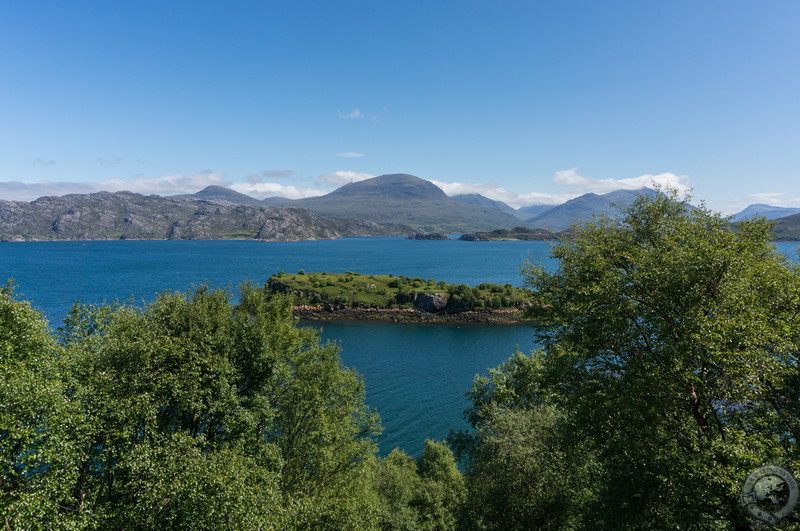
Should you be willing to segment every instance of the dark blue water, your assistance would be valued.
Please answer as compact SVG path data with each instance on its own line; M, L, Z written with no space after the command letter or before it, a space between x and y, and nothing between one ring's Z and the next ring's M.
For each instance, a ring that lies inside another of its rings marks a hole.
M243 281L265 282L270 275L279 271L295 272L299 270L337 272L352 271L365 274L396 274L474 285L483 282L520 284L519 267L526 257L545 258L549 245L543 242L504 242L416 241L399 238L354 238L308 242L200 241L132 241L0 243L0 282L14 277L20 292L53 320L61 320L76 299L89 303L118 300L139 302L153 299L153 294L166 290L184 290L198 284L207 283L214 287L235 287Z
M299 270L403 275L474 285L483 282L522 284L518 269L525 259L546 259L549 245L542 242L499 242L415 241L398 238L367 238L308 242L266 243L247 241L159 241L53 242L0 243L0 282L13 277L21 295L46 314L56 328L76 299L89 304L118 300L137 303L152 300L156 293L167 290L186 290L201 283L234 288L243 281L262 283L277 271L295 272ZM323 329L322 338L340 343L344 364L356 368L365 378L368 404L380 412L385 430L380 443L383 454L397 446L414 455L420 452L426 438L442 439L450 429L464 427L461 414L467 403L464 395L475 375L495 366L511 355L517 345L525 351L531 348L532 331L528 326L432 325L368 323L312 324Z
M549 244L542 242L497 242L415 241L398 238L367 238L309 242L269 243L246 241L140 241L0 243L0 283L14 277L19 293L47 316L56 328L76 299L89 304L117 300L139 303L152 300L156 293L166 290L186 290L201 283L234 288L243 281L264 282L275 272L318 271L405 275L473 285L483 282L522 284L518 269L525 259L542 260L546 267L555 267L554 261L547 259ZM497 365L510 356L517 346L525 352L533 348L531 328L524 326L392 324L378 323L324 323L322 337L340 343L344 364L356 368L365 378L368 404L380 412L385 430L380 440L382 454L397 446L414 455L420 453L425 438L442 439L451 428L464 428L461 414L467 403L464 395L475 375ZM779 249L796 262L797 243L779 243Z

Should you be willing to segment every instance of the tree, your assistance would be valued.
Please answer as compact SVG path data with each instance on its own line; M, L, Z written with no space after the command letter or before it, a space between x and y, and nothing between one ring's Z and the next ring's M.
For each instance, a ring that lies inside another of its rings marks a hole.
M499 367L490 370L488 376L478 376L468 394L473 403L465 415L475 431L453 433L450 441L465 462L468 492L460 524L463 529L531 530L536 529L572 529L587 523L583 517L592 491L591 474L594 462L583 444L567 440L564 428L567 419L563 410L553 404L541 387L542 357L535 353L529 357L518 352Z
M379 527L383 529L400 530L447 530L456 528L456 519L464 499L466 490L464 478L458 469L452 453L444 443L426 440L424 452L417 461L395 448L386 458L375 464L374 483L380 506Z
M201 287L189 294L164 292L146 307L76 305L65 322L58 345L46 330L39 316L23 303L11 300L6 292L0 294L0 323L13 334L0 336L4 375L0 408L2 464L2 508L7 527L125 528L133 524L140 529L180 528L209 529L335 528L366 529L374 527L376 512L371 480L364 476L374 455L379 418L365 406L363 384L356 372L342 367L336 345L320 343L316 331L294 326L290 300L251 286L243 286L236 305L227 292Z
M29 303L17 299L10 283L0 288L0 403L0 514L4 527L13 529L25 522L32 527L46 523L54 530L68 524L87 525L91 519L84 513L63 510L69 505L73 493L68 486L77 474L71 464L77 448L68 435L75 432L80 422L79 412L72 409L65 397L66 390L54 366L57 346L42 315L30 307Z
M445 443L426 440L424 450L417 463L420 477L422 482L421 491L416 499L411 504L417 508L423 529L447 530L456 528L456 518L465 497L466 492L465 481L458 468L452 452Z
M576 229L572 240L554 245L552 252L561 265L554 274L530 263L525 270L527 285L536 291L536 299L528 314L538 322L543 368L538 383L568 415L569 439L590 442L602 465L593 513L604 526L651 527L654 521L665 527L734 526L744 523L737 495L746 476L756 466L779 463L799 471L797 412L798 349L800 342L800 274L770 243L770 224L762 218L731 226L728 220L702 206L695 208L672 192L663 192L652 198L640 197L616 219L604 218Z
M552 246L560 267L552 273L533 263L525 266L526 285L536 293L528 315L534 319L541 349L528 356L518 355L488 377L476 380L468 416L476 431L453 438L468 456L469 495L484 526L499 528L503 520L513 526L534 514L542 527L621 528L734 528L748 525L738 500L742 484L752 469L769 463L800 471L798 416L800 328L800 272L770 244L770 224L761 218L733 226L724 218L669 191L638 199L615 218L601 218L574 229L572 239ZM571 523L554 519L564 513L577 516ZM493 503L504 504L505 515L495 513Z

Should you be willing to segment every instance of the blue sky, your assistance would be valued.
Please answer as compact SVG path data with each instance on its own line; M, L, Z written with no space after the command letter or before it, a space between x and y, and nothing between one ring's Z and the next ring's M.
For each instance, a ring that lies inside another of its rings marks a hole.
M473 1L371 1L133 2L0 1L0 199L29 200L42 195L126 189L144 193L190 193L215 183L258 197L319 195L349 181L387 173L410 173L437 183L448 193L477 192L516 205L559 202L583 193L638 187L653 180L693 190L694 198L728 214L755 202L800 207L800 4L797 0Z

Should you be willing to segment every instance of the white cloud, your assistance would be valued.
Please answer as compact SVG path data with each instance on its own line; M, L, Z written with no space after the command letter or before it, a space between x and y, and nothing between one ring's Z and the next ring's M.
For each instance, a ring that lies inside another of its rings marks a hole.
M341 153L336 154L338 157L351 158L359 158L364 156L364 154L363 153L353 152L345 152Z
M595 193L602 194L618 190L635 190L656 185L671 187L677 189L681 194L690 190L688 177L671 173L647 174L633 178L621 179L592 179L579 175L576 168L568 170L557 171L553 179L554 185L570 187L570 193L576 196L588 193Z
M284 179L295 175L295 172L291 170L267 170L257 174L248 175L247 180L252 183L257 183L265 181L263 180L280 179Z
M110 179L98 182L49 182L25 183L17 181L0 182L0 199L29 201L45 195L63 195L71 193L90 193L100 191L128 191L145 194L173 195L178 194L192 194L210 185L225 186L239 192L261 199L274 196L281 196L293 199L323 195L340 186L374 177L369 173L341 170L319 176L311 186L300 186L272 181L296 176L292 170L281 170L252 175L239 182L227 181L223 172L206 171L188 175L170 175L156 178ZM591 179L578 175L576 168L557 172L552 183L567 190L561 193L515 193L496 183L474 183L431 181L449 195L476 193L495 200L502 201L514 208L531 205L544 204L556 205L588 192L603 193L621 189L637 189L655 184L672 186L683 192L688 190L688 177L667 173L624 179ZM752 203L766 203L778 206L798 206L800 198L791 199L777 194L753 194L739 209L730 204L724 211L735 212Z
M513 208L517 208L535 204L550 204L554 205L562 203L575 196L567 194L546 194L537 192L522 194L518 194L511 192L496 184L463 183L459 182L444 182L434 180L433 183L439 187L449 196L464 194L479 194L491 199L504 202Z
M374 177L374 175L367 173L362 173L351 171L336 171L336 172L325 174L317 178L315 182L318 186L332 187L338 187L351 182L355 182Z
M300 187L270 182L255 183L249 182L237 182L229 184L229 188L241 193L260 199L277 196L293 199L324 195L327 191L315 188Z
M23 201L31 201L40 197L47 196L59 196L69 194L83 194L99 191L95 183L52 182L44 181L32 183L26 183L18 181L11 181L7 182L0 182L0 199L4 200Z
M689 192L689 178L684 175L676 175L672 173L660 173L656 175L648 174L626 179L591 179L578 174L577 168L566 170L558 171L553 179L553 184L569 187L571 192L577 195L592 193L603 194L617 190L636 190L646 187L650 188L655 185L671 187L682 193Z
M191 175L171 175L155 178L141 178L129 180L117 179L108 179L97 183L98 189L112 192L124 190L137 193L146 194L171 195L180 194L192 194L210 185L227 186L224 177L224 172L205 171Z
M365 117L360 110L357 108L348 113L344 113L338 110L337 109L337 113L340 119L360 119Z
M150 194L169 195L194 193L210 185L227 186L223 172L214 172L208 171L189 175L172 175L156 178L137 178L128 180L118 179L109 179L97 182L52 182L44 181L33 183L25 183L16 181L8 182L0 182L0 199L28 201L47 195L84 194L105 191L113 192L120 191L127 191L144 194Z
M621 179L592 179L579 175L576 169L557 171L552 181L556 186L565 187L566 191L562 193L542 193L538 192L522 193L512 192L495 183L488 184L432 181L449 195L467 194L471 193L480 194L491 199L504 202L515 209L524 206L543 204L554 205L563 203L568 200L590 192L601 194L618 190L635 190L656 185L667 186L675 188L682 193L689 191L688 177L667 173L653 175L649 174L633 178Z
M800 207L800 197L788 197L785 193L777 192L765 192L761 193L750 194L746 196L737 198L727 203L718 206L717 209L726 215L738 213L747 207L753 204L764 204L772 206L785 207L791 207L795 208Z

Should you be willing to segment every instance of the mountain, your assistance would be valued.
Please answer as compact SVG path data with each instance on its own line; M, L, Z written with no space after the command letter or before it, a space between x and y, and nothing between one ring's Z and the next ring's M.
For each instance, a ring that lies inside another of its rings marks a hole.
M0 201L0 241L17 240L74 240L153 239L203 240L214 239L252 239L270 241L325 239L351 236L405 235L412 231L410 227L381 225L363 220L348 220L324 218L309 210L235 204L229 201L209 201L183 197L146 196L129 192L100 192L86 195L75 194L58 197L43 197L31 202Z
M585 194L554 207L539 215L526 220L528 225L535 228L541 228L553 231L560 231L568 229L572 223L590 221L592 217L604 214L612 216L619 212L618 206L629 204L641 194L656 195L656 191L646 188L634 191L620 190L600 195L592 193Z
M495 208L500 211L516 216L517 211L502 201L493 200L480 194L458 194L449 197L454 200L462 203L475 205L483 207Z
M347 184L326 195L288 201L287 205L309 209L321 215L331 217L358 218L380 223L400 223L428 231L451 232L467 232L492 229L500 227L509 228L519 224L519 220L512 215L499 211L495 208L463 203L450 198L439 188L429 181L407 174L390 174Z
M800 208L782 207L766 205L767 204L751 204L743 210L732 217L732 221L736 222L753 217L760 216L766 217L767 219L772 220L800 213Z
M555 205L528 205L530 206L521 207L517 209L515 215L519 218L525 220L533 218L539 216L552 209Z
M233 203L254 206L264 206L264 202L252 197L221 186L211 185L198 192L189 195L175 196L170 197L188 197L196 199L211 201L227 201Z

